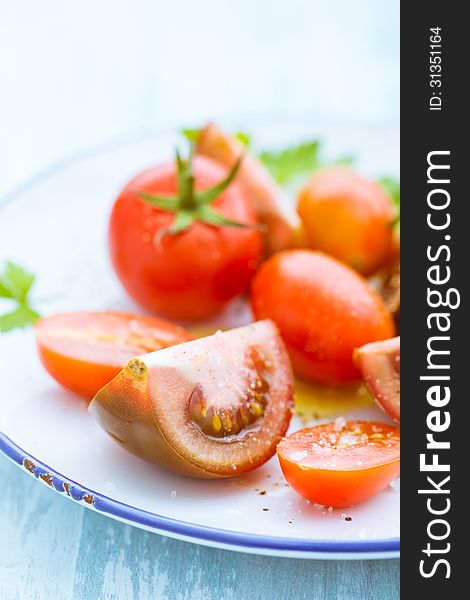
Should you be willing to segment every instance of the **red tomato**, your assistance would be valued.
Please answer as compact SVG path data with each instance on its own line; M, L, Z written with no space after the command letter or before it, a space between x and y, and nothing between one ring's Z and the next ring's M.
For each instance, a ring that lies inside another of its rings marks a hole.
M340 507L350 506L367 499L381 491L400 473L400 428L381 423L354 421L340 426L332 423L300 430L281 441L277 448L277 452L283 474L295 491L308 500L325 506Z
M293 401L293 377L287 353L277 330L271 321L262 321L155 352L130 361L124 370L97 394L90 405L90 411L102 427L127 450L149 461L173 471L195 477L207 478L230 477L252 470L264 463L275 454L277 445L288 429Z
M251 299L253 311L257 319L270 318L276 323L287 346L296 374L308 380L329 385L346 384L360 379L361 375L352 358L354 349L366 343L393 337L396 331L393 320L382 298L372 290L361 276L347 266L332 258L317 252L306 250L291 250L276 254L263 264L253 281Z
M161 319L117 312L104 312L102 313L85 313L61 314L39 320L35 326L36 339L41 360L48 373L65 387L85 397L89 400L122 369L131 358L192 339L184 329Z
M361 371L364 379L378 405L396 422L400 424L400 336L387 340L368 344L354 351L353 360Z
M179 192L177 168L173 162L150 169L137 176L125 187L114 204L109 225L109 244L112 261L117 274L129 294L148 309L172 318L182 320L199 319L213 315L225 306L227 302L245 291L258 265L262 252L262 237L257 229L210 225L197 221L180 233L161 236L175 223L175 215L152 205L138 196L138 192L162 195L174 195ZM235 221L251 225L257 221L250 203L236 183L232 183L211 205L218 213ZM219 183L226 175L224 168L208 158L196 156L193 162L196 192L205 190Z
M348 168L334 167L319 172L310 179L299 194L297 210L303 222L311 248L323 251L348 264L366 276L379 268L388 257L392 243L394 212L391 200L385 191L378 183L365 179Z

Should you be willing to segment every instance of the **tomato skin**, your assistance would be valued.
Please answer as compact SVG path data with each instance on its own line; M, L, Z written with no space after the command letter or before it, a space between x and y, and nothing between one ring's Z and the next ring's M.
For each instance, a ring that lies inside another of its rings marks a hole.
M299 194L297 210L305 228L310 247L327 253L348 264L366 276L377 270L387 259L390 253L393 239L393 228L394 210L390 199L384 189L377 183L363 178L348 168L334 167L319 172L310 179Z
M119 312L108 311L101 313L68 313L40 319L35 326L36 341L41 362L50 375L63 386L89 400L105 385L114 378L131 358L145 353L172 345L191 340L192 336L181 327L160 319Z
M360 380L361 375L352 358L354 349L368 342L394 337L395 331L393 320L382 299L359 274L340 262L321 253L308 250L288 250L275 255L263 264L253 280L251 298L252 309L257 319L270 318L276 323L286 344L296 374L304 379L327 385L341 385Z
M174 215L154 207L137 196L136 192L142 191L158 194L175 194L177 190L177 179L175 163L168 163L148 170L134 178L119 195L112 209L109 227L109 248L116 273L130 295L149 310L177 320L189 320L205 318L219 312L227 302L245 291L258 265L262 252L262 240L260 232L252 228L216 227L197 222L181 233L174 235L165 235L158 241L158 233L168 229L174 220ZM232 184L211 204L225 216L243 223L256 224L256 218L252 208L236 183ZM208 158L196 156L193 162L196 189L206 189L220 182L226 175L224 168Z
M341 431L333 423L300 430L285 439L278 445L277 452L283 474L295 491L305 498L316 503L337 508L351 506L368 499L383 490L400 472L400 429L384 423L364 422L349 422ZM348 438L348 444L351 439L349 431L355 428L365 440L341 448L341 439L346 431Z

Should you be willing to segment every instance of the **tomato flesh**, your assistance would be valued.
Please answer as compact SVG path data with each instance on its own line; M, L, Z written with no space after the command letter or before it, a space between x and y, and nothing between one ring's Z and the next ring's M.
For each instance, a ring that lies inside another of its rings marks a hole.
M392 479L398 476L400 468L400 429L383 423L358 421L339 423L338 422L303 429L282 440L277 449L277 453L284 476L295 491L308 500L325 506L340 507L350 506L366 500L386 488Z
M39 320L35 327L37 346L42 363L50 375L66 388L90 400L100 389L115 377L131 358L175 344L190 340L192 336L181 327L160 319L119 312L96 312L94 313L77 313L61 314Z
M281 339L273 323L268 320L210 336L152 353L130 362L122 372L96 395L90 406L90 411L105 430L128 450L151 462L182 474L203 478L228 477L252 470L267 461L275 452L277 444L285 433L289 424L293 399L293 379L288 357Z
M396 422L400 424L400 336L391 339L368 344L354 351L354 361L361 371L365 381L378 405Z

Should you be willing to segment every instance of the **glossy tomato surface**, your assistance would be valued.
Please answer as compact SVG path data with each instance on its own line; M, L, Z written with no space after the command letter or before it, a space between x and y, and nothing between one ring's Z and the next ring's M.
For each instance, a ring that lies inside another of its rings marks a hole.
M296 374L305 379L327 385L339 385L354 382L361 378L360 372L353 362L353 350L368 342L390 338L395 334L394 322L382 299L358 273L338 261L321 253L307 250L291 250L276 254L263 264L252 282L251 303L256 319L269 318L276 323L287 346Z
M326 424L300 430L282 440L277 449L277 453L283 473L290 485L302 496L311 501L325 506L346 507L362 502L386 488L391 481L400 474L400 429L383 423L354 421L350 422L338 420L334 423Z
M115 377L131 358L192 339L184 329L165 320L119 312L94 312L61 314L39 320L35 326L37 346L42 363L51 376L64 386L90 400L98 390Z
M258 229L208 225L197 221L181 233L161 236L173 223L175 215L153 206L138 196L138 192L143 192L164 195L176 194L178 189L176 166L172 162L151 169L137 176L126 186L117 199L112 210L109 227L109 244L112 261L117 274L129 294L147 309L171 318L182 320L200 319L217 313L226 303L246 290L262 256L262 237ZM231 220L253 225L257 221L251 204L236 183L232 183L211 205ZM206 157L196 156L193 162L196 190L204 190L222 181L227 173L223 167Z
M126 449L149 461L172 471L200 478L230 477L252 470L267 461L276 452L276 446L286 431L290 422L293 399L293 377L285 347L274 324L269 321L261 321L247 326L216 334L146 355L130 362L122 372L96 395L90 406L90 411L105 430Z
M386 192L378 183L364 178L350 169L343 167L333 167L318 172L308 181L299 194L297 210L303 222L310 247L327 253L346 263L363 274L368 275L377 270L386 260L391 250L393 235L392 225L395 215L391 200Z

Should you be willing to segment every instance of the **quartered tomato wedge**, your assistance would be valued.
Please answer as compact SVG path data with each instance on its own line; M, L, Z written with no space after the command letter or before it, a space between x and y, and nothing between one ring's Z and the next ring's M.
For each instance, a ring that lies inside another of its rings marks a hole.
M290 485L302 496L311 501L325 506L340 507L351 506L367 499L381 491L400 473L400 429L383 423L355 421L338 424L338 419L335 423L326 424L300 430L286 438L278 445L277 452L283 473Z
M288 428L293 400L293 378L287 353L276 328L271 321L262 321L247 326L175 346L131 360L120 374L100 391L93 400L89 410L105 430L128 450L149 461L185 475L204 478L229 477L252 470L267 461L275 452L278 443Z
M270 255L281 250L298 246L300 234L297 219L286 211L281 190L269 173L253 153L248 152L241 142L235 138L227 135L214 124L210 123L200 131L197 141L197 152L214 160L227 168L232 168L242 154L244 157L236 180L254 208L258 220L266 226L264 241L266 254Z
M367 344L354 351L354 362L361 371L365 381L379 406L396 422L400 424L400 336L391 339Z
M39 320L35 326L36 338L40 357L44 366L51 376L65 387L89 399L93 397L99 389L115 377L132 357L193 339L183 328L161 319L118 312L94 312L92 313L79 313L61 314Z

